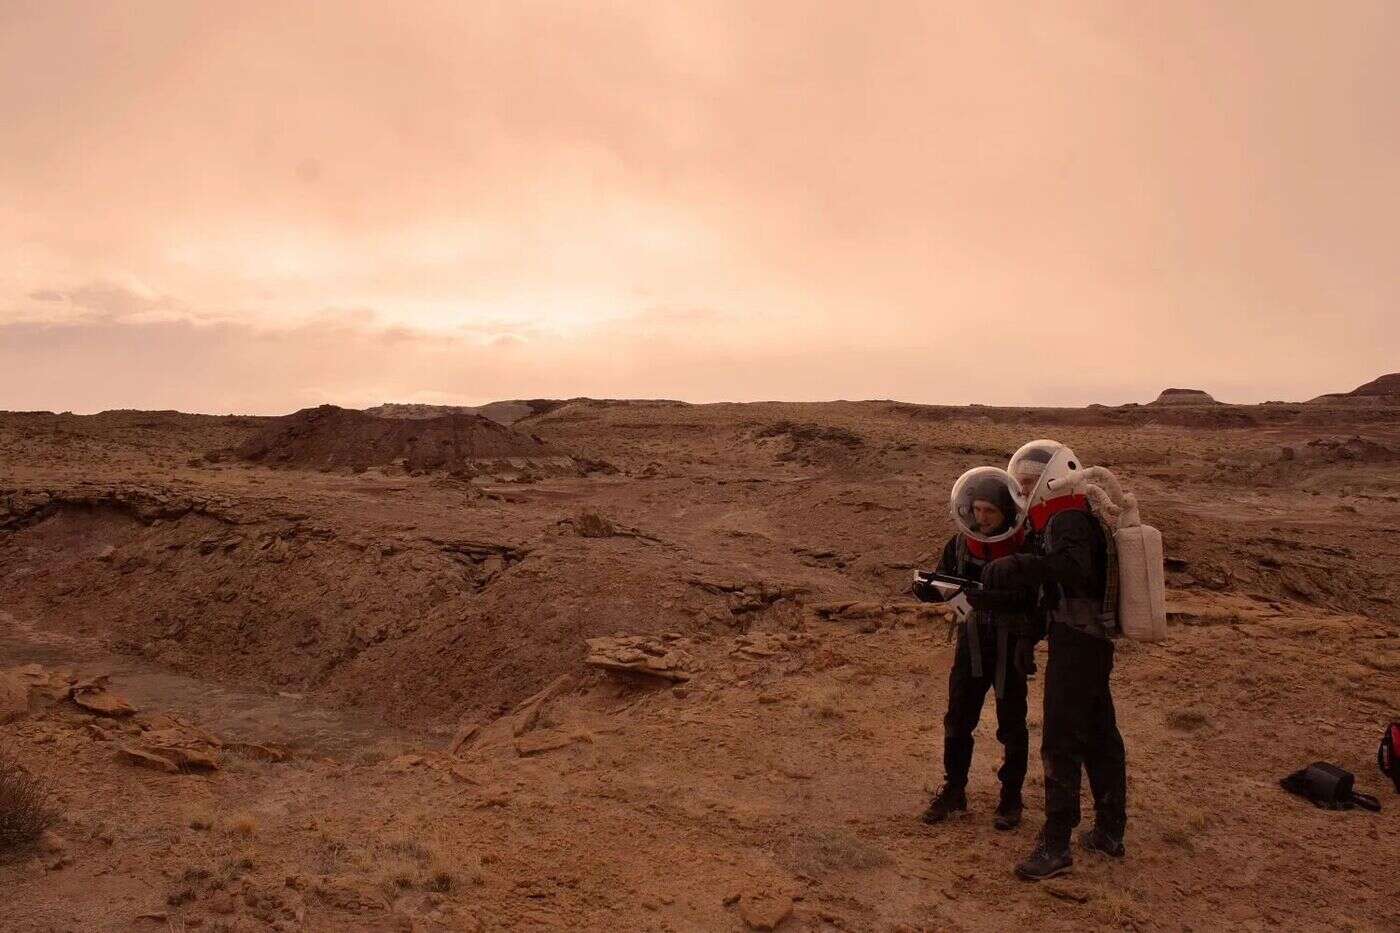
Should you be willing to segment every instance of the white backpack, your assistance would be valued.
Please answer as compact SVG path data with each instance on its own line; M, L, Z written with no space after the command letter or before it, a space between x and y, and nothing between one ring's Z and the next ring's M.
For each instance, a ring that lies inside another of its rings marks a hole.
M1155 528L1142 523L1136 497L1124 493L1116 476L1105 467L1088 467L1076 476L1073 491L1085 495L1094 514L1104 526L1110 550L1110 571L1116 562L1116 612L1118 633L1133 640L1160 642L1166 639L1166 603L1164 555L1161 533Z

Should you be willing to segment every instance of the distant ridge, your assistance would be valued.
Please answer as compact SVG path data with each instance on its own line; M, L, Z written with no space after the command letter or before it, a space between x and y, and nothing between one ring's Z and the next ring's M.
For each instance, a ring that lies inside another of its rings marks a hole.
M1325 394L1311 400L1312 403L1345 403L1349 402L1362 403L1385 403L1400 404L1400 372L1383 375L1349 392Z
M401 461L409 471L453 471L469 469L475 461L522 459L566 459L569 455L534 436L517 431L479 415L456 413L421 419L376 418L363 412L324 405L273 420L232 452L240 459L269 465L307 469L348 469L356 471Z

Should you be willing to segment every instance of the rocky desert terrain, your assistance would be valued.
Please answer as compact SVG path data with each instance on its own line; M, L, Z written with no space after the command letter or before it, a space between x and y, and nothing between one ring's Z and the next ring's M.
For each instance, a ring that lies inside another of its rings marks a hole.
M364 414L326 407L279 419L117 410L94 415L0 412L0 745L49 789L57 820L37 846L0 861L0 930L438 930L871 931L1400 929L1400 799L1375 769L1375 744L1400 702L1400 398L1376 394L1254 406L1173 404L1069 409L948 408L886 401L693 405L661 401L516 402L443 412L388 405ZM968 817L933 829L916 818L940 778L941 721L952 649L942 615L906 597L911 569L930 564L950 532L945 497L961 470L1004 461L1026 439L1055 436L1121 476L1167 541L1171 632L1163 645L1120 643L1114 681L1130 765L1129 857L1120 864L1078 853L1073 874L1036 886L1010 874L1039 829L1040 767L1033 759L1026 822L1011 834L991 829L999 755L989 703L978 742ZM1385 810L1325 812L1279 790L1278 778L1317 759L1347 767Z

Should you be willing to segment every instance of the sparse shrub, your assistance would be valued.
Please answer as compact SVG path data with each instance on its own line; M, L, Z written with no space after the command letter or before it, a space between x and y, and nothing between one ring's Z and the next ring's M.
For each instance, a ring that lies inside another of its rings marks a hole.
M202 807L191 807L185 811L184 822L191 829L202 831L210 830L214 826L215 818L209 810Z
M428 891L438 893L449 893L456 887L456 877L449 871L443 868L439 868L430 873L423 886Z
M1197 708L1185 708L1169 711L1166 716L1166 724L1172 728L1182 731L1194 731L1208 724L1208 718L1204 711Z
M890 857L884 849L866 841L842 826L815 829L804 833L793 840L788 855L793 868L810 877L819 878L834 872L849 870L864 870L878 867L890 863Z
M436 853L429 847L413 839L404 838L392 840L386 845L386 849L393 853L410 858L421 863L426 863L432 861L436 858Z
M367 767L372 767L380 764L387 760L389 756L381 749L369 749L362 752L358 757L357 761L359 765Z
M421 876L420 871L417 866L406 860L400 860L390 864L380 877L380 888L391 902L403 892L413 888L418 884Z
M1168 825L1161 832L1161 838L1165 843L1180 848L1189 854L1195 852L1195 839L1209 826L1210 820L1209 814L1204 810L1182 805L1174 805L1163 809L1160 815Z
M465 868L465 880L473 886L479 886L485 884L486 878L483 866L489 859L477 854L472 854L467 857Z
M224 878L230 881L235 881L253 871L256 867L256 861L251 852L246 852L238 856L233 857L225 861L222 866Z
M574 527L579 536L587 538L604 538L613 536L617 531L609 520L594 512L588 511L582 511L574 521Z
M250 838L257 834L258 826L256 819L250 814L243 813L234 816L228 821L226 829L229 834L245 838Z
M48 793L43 783L8 757L0 753L0 853L16 850L33 844L57 820L57 814L48 806Z
M843 717L843 692L839 687L829 686L815 691L801 702L803 706L821 719L834 719Z

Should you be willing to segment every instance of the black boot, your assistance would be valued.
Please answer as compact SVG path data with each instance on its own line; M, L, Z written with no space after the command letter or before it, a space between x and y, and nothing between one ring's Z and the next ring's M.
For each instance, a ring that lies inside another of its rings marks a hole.
M1017 827L1021 822L1023 807L1020 791L1003 787L999 803L995 814L994 827L1000 831L1008 831Z
M1089 851L1115 858L1124 858L1126 851L1122 839L1106 831L1096 825L1091 829L1081 832L1078 837L1079 845Z
M1070 870L1073 864L1068 845L1055 846L1047 842L1043 834L1037 840L1035 847L1027 858L1015 867L1015 873L1019 878L1029 881L1039 881L1054 877Z
M962 785L945 784L933 798L922 816L923 822L930 824L940 823L947 819L952 813L959 811L965 812L967 808L965 789Z

